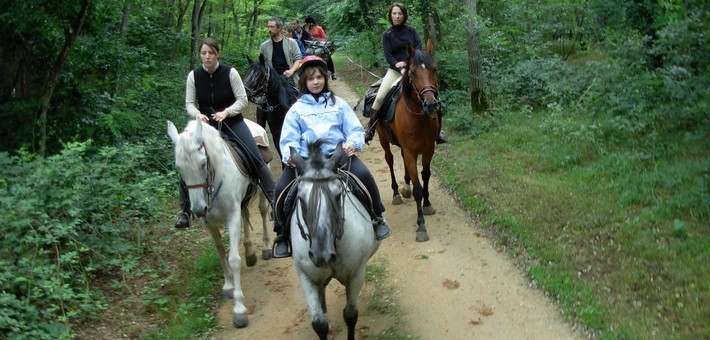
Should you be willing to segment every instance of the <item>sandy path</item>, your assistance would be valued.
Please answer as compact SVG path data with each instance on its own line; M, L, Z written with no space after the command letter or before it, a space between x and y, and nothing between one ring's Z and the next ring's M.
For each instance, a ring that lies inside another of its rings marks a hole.
M441 186L436 178L432 178L430 199L438 213L426 218L430 241L422 243L415 242L416 216L415 202L411 199L399 206L392 206L389 201L391 194L389 174L379 142L373 141L359 156L370 168L385 199L386 215L394 233L390 238L386 239L371 260L386 265L389 273L384 283L396 291L394 298L402 313L400 332L424 339L569 339L580 338L569 325L565 324L553 304L540 292L533 289L507 257L493 249L491 241L480 235L480 231L469 216ZM250 326L238 330L231 326L231 301L225 302L218 310L218 322L224 328L209 336L213 339L316 339L310 323L310 317L291 259L260 261L252 268L242 267L242 281L246 304L250 312ZM373 288L366 284L360 299L359 338L373 337L393 325L395 318L366 308ZM327 305L330 312L331 339L346 339L347 333L342 316L345 288L334 280L328 287ZM360 96L339 80L331 83L334 92L354 105ZM397 176L403 177L402 160L395 156ZM255 230L252 240L259 240L262 232ZM272 164L275 174L281 173L276 164ZM255 215L251 221L260 221Z

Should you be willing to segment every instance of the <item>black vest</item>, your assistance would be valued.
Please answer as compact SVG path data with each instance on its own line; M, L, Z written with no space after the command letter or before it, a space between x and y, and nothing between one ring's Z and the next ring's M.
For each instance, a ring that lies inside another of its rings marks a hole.
M213 113L221 111L235 103L236 99L232 89L229 77L232 67L220 63L220 64L213 74L209 74L203 67L199 67L194 70L194 75L196 91L196 96L200 112L210 117Z

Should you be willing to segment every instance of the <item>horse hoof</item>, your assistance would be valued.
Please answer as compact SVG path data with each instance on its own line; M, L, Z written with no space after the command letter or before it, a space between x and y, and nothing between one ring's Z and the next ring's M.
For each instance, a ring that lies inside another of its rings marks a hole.
M416 234L416 241L419 242L425 242L429 240L429 239L428 235L426 231L417 231Z
M272 254L272 250L270 249L266 250L262 250L262 259L265 260L269 260L273 257Z
M426 215L433 215L436 213L436 209L431 206L424 206L423 209L423 214Z
M256 254L254 254L246 256L246 263L248 267L251 267L255 265L257 261L257 257Z
M242 313L236 314L238 313L233 313L233 317L232 319L233 325L237 328L243 328L247 326L248 326L248 317L247 313Z
M233 299L233 290L229 289L231 290L222 290L222 297L225 299Z
M412 197L412 193L411 188L405 185L406 186L401 189L400 190L400 194L405 198L410 198Z
M394 196L392 201L392 205L399 205L403 204L402 196L401 195L398 195Z

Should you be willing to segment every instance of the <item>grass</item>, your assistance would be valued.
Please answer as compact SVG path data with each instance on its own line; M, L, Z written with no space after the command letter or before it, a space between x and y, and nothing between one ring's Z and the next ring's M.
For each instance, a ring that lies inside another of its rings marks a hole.
M556 297L566 318L582 325L601 338L665 338L710 337L710 308L708 259L710 244L708 222L708 142L698 139L674 142L669 138L666 152L650 161L636 152L621 150L600 153L582 142L565 141L549 131L544 114L505 112L498 117L497 126L470 140L458 140L437 149L436 170L447 186L456 192L465 206L483 217L486 228L502 249L517 259L532 281Z

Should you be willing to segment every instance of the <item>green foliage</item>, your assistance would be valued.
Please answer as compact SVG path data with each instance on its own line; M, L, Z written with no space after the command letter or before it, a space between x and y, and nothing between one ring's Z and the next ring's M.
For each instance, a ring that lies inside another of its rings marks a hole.
M127 145L122 148L94 148L91 142L68 144L60 154L48 158L24 161L17 157L10 157L5 153L0 154L1 169L0 218L5 221L4 236L0 242L0 285L4 288L0 298L0 332L12 338L50 338L67 337L70 333L69 321L94 316L105 307L101 295L92 284L95 278L129 270L138 261L149 238L151 220L161 214L159 208L173 183L167 176L144 169L148 156L141 145Z

